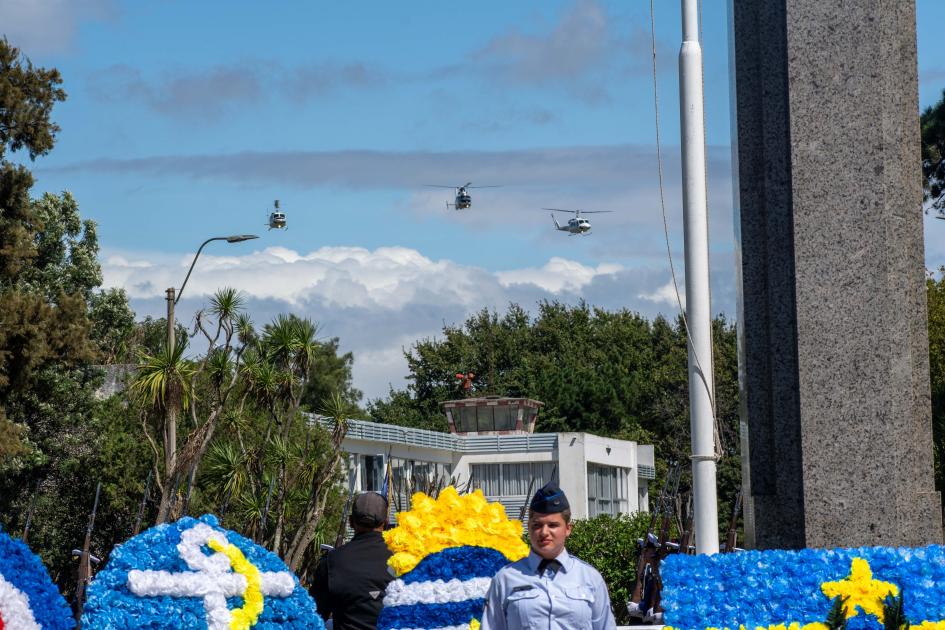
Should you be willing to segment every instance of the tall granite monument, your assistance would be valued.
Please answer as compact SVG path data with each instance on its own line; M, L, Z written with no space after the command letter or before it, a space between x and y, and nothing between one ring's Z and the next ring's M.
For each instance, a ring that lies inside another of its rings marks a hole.
M741 280L739 307L744 476L748 497L746 515L747 542L761 549L874 545L919 545L942 542L942 510L933 481L928 348L920 181L915 0L731 0L736 223Z

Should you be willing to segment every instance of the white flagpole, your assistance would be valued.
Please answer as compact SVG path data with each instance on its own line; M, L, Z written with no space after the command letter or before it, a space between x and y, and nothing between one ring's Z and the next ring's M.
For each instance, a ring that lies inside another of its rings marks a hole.
M689 381L695 535L696 552L700 554L718 553L719 547L713 403L714 381L712 369L711 309L710 305L704 119L702 72L703 63L699 32L698 0L682 0L683 40L679 56L683 199L685 239L686 312L690 338L689 349Z

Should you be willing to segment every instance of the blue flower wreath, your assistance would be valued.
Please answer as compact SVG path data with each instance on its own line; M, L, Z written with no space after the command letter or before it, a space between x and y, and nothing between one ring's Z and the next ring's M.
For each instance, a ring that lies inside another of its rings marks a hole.
M456 595L450 592L450 584L459 592L473 580L486 581L509 562L502 553L494 549L474 546L448 548L424 558L415 568L388 586L385 604L378 619L377 630L426 629L449 627L467 627L473 619L480 620L484 609L484 594L465 598L458 601ZM393 605L392 599L399 595L410 602Z
M23 541L15 540L0 529L0 620L10 628L25 624L31 615L33 621L45 630L71 630L75 624L69 607L52 582L49 575L41 561Z
M207 531L205 525L222 536L231 545L260 573L277 572L286 588L276 596L265 595L261 612L249 626L260 629L274 629L290 628L324 630L324 624L317 614L314 601L278 556L232 531L222 529L214 515L205 515L197 519L186 517L176 522L153 527L119 546L113 551L105 567L92 581L82 620L83 629L145 628L152 629L208 628L208 609L203 597L192 595L168 594L153 585L161 579L181 582L205 579L182 556L178 545L188 538L188 531ZM231 613L247 604L243 596L226 596L226 610ZM204 562L220 549L211 549L206 542L198 548ZM135 577L146 585L150 584L151 591L143 595L135 594Z
M701 630L708 627L723 628L753 627L795 623L802 625L825 621L833 600L823 592L823 585L842 583L851 579L854 559L865 563L871 574L869 579L895 585L904 598L904 612L915 628L923 622L945 621L945 546L929 546L918 548L869 547L850 549L807 549L796 551L749 551L708 556L671 555L664 562L662 604L665 610L665 623L678 630ZM848 619L849 630L884 627L875 616L859 612Z

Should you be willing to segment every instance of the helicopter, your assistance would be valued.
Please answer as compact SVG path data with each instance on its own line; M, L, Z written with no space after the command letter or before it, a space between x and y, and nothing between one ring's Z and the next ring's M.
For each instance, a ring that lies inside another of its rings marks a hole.
M557 230L567 232L571 235L581 235L589 233L591 229L591 225L590 221L582 217L582 212L585 214L608 213L613 211L589 211L549 208L542 208L552 212L551 216ZM567 224L563 225L559 224L553 212L565 212L572 213L576 216L568 220Z
M470 181L464 185L460 186L426 185L429 187L450 188L456 191L455 199L453 204L446 202L447 210L452 206L457 210L467 209L471 207L472 200L468 190L472 188L490 188L501 187L494 185L472 186Z
M274 201L274 210L270 213L268 222L269 230L274 229L287 229L287 221L285 213L280 210L279 200L278 199Z

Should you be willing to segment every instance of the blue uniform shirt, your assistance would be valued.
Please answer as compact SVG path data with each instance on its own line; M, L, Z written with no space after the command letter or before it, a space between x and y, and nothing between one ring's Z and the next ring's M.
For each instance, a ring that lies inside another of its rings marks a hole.
M562 565L557 572L546 568L541 576L536 573L542 558L533 551L525 558L502 568L493 578L486 597L486 606L480 630L615 630L616 626L606 585L597 570L563 550L557 559Z

